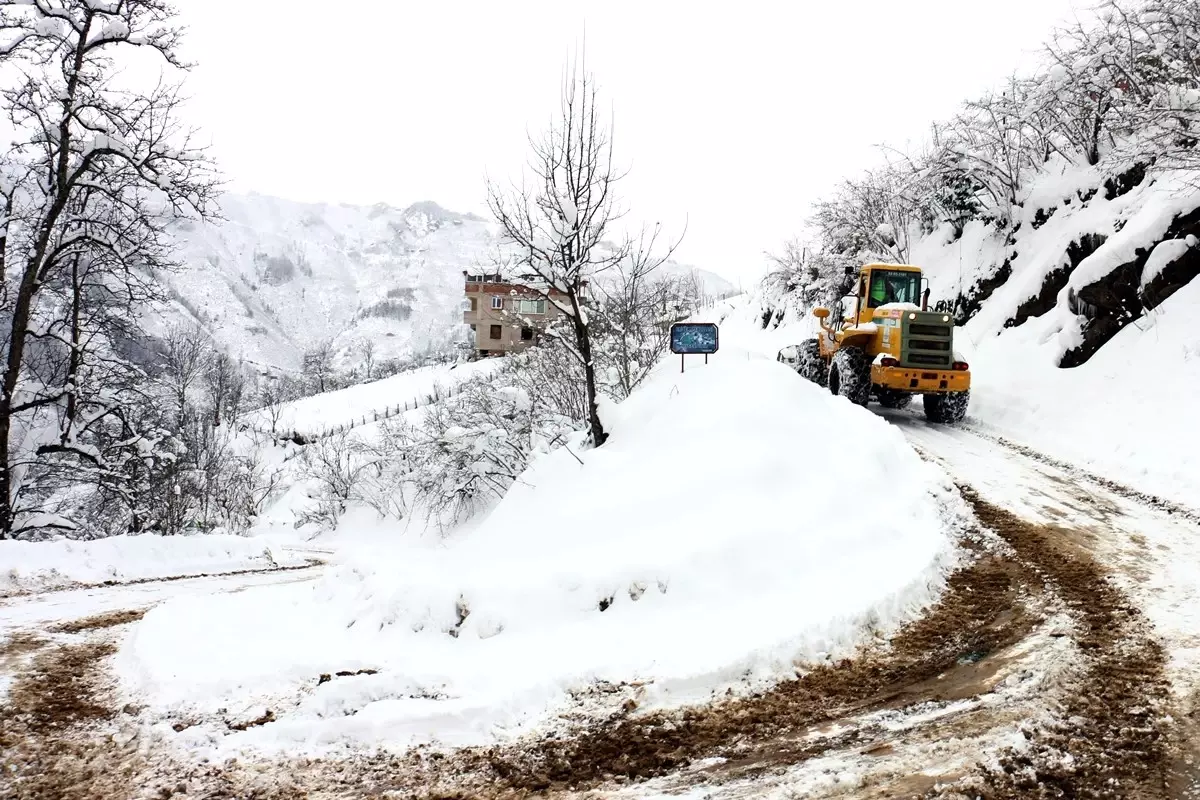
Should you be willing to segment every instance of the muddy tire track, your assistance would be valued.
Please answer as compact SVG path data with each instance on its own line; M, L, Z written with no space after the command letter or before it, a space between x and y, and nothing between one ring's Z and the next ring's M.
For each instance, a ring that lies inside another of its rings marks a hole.
M4 800L78 800L101 797L117 800L131 796L137 763L130 749L117 744L103 724L115 718L104 662L117 648L111 640L90 640L53 645L46 640L26 634L25 638L38 644L31 666L20 674L0 706L0 769L5 777L0 783L0 797ZM91 617L56 627L53 632L72 634L100 630L137 620L144 611L123 611Z
M113 644L104 642L62 645L37 655L31 669L17 680L0 710L0 766L6 777L0 784L0 798L7 800L81 800L99 797L119 799L128 796L134 774L126 758L109 738L83 732L91 726L112 719L113 713L100 697L102 677L101 662L115 650Z
M1002 752L997 766L984 767L961 787L969 795L989 800L993 798L1166 798L1172 761L1166 720L1170 701L1170 687L1165 673L1166 655L1140 611L1111 583L1101 568L1084 552L1055 538L1054 530L1027 522L963 489L980 522L1005 540L1024 563L1037 570L1078 622L1077 640L1083 671L1066 696L1057 699L1058 708L1051 721L1026 725L1024 732L1029 747ZM943 790L926 794L929 798L963 796L961 791Z

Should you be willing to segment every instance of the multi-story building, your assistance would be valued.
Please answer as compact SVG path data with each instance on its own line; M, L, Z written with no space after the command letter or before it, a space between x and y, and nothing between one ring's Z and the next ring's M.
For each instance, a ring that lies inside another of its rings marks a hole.
M553 303L547 301L546 296L565 303L567 295L549 288L542 295L529 288L506 281L501 274L464 271L467 306L464 310L464 322L470 326L477 355L487 357L517 351L537 341L540 332L562 314Z

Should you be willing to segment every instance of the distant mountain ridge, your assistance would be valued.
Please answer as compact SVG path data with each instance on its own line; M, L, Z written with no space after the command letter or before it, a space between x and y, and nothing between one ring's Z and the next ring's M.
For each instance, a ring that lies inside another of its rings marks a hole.
M173 302L151 314L148 325L153 333L172 323L195 319L232 355L273 368L297 369L304 350L323 340L332 340L344 357L354 352L364 340L373 341L378 359L405 357L445 348L461 335L462 270L492 263L498 248L493 224L476 214L452 212L432 201L420 201L402 209L380 203L369 206L297 202L256 194L227 194L219 201L224 221L216 224L178 223L174 229L181 270L161 277ZM709 295L732 292L733 284L713 273L670 262L662 268L670 273L694 272Z

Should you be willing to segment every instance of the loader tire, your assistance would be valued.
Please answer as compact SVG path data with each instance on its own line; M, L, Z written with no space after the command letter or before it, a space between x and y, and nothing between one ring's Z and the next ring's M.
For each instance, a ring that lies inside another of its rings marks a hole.
M829 371L828 385L831 393L844 397L851 402L861 406L867 406L871 391L870 362L865 352L861 348L853 346L844 346L835 353Z
M828 372L828 367L825 360L821 357L818 340L814 338L806 341L797 346L798 355L797 372L804 378L822 387L827 386Z
M926 419L931 422L943 424L952 424L960 422L965 418L969 402L970 390L937 394L924 394L923 399Z
M879 404L885 408L898 410L906 408L911 403L913 396L911 393L899 391L894 389L881 389L875 394Z

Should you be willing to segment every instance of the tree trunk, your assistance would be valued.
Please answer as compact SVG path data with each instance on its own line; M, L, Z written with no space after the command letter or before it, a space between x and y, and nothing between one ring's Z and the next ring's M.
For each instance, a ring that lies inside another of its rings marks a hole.
M40 258L27 265L18 292L12 315L9 344L2 385L0 385L0 538L11 537L14 521L13 493L14 485L11 464L12 410L15 404L15 394L23 362L25 340L28 330L28 323L36 286L36 276Z
M583 361L585 373L585 381L589 414L589 426L595 448L601 446L606 442L608 436L599 417L597 399L595 372L590 345L590 337L587 325L581 318L582 313L576 292L570 291L569 296L574 312L572 319L575 332L577 348Z
M66 379L67 387L65 417L60 443L65 446L74 434L74 425L77 414L78 375L81 364L81 330L80 325L82 289L79 276L79 257L75 256L72 263L72 295L71 342Z

